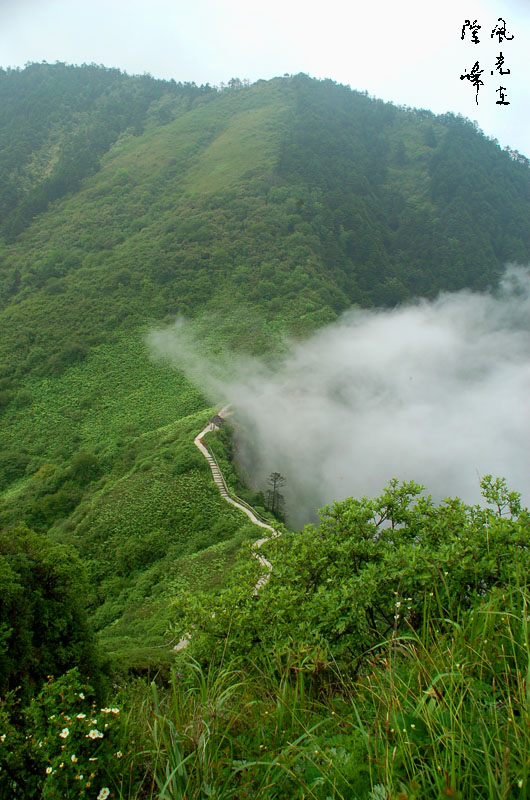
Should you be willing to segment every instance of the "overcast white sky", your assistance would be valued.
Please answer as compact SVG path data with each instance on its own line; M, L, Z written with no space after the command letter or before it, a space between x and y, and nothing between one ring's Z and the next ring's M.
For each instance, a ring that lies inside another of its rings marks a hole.
M436 4L418 0L367 0L363 3L340 0L159 0L0 0L0 66L22 66L29 61L99 63L135 74L149 73L156 77L216 85L233 77L257 79L304 72L318 78L329 78L398 104L427 108L436 113L459 112L476 121L485 133L530 157L530 0L442 0ZM474 89L469 80L460 80L460 75L471 70L476 60L484 71L476 105ZM479 44L473 45L468 31L463 42L460 34L465 18L480 23ZM500 43L489 35L501 16L506 22L506 32L515 38ZM496 70L496 57L502 52L509 75L500 76ZM504 85L506 105L497 105L499 87Z

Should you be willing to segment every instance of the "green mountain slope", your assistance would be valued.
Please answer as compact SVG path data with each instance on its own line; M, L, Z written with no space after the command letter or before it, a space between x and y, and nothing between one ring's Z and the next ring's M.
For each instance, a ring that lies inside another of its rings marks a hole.
M212 88L154 80L148 76L130 78L116 69L106 69L92 65L77 70L57 62L53 65L31 64L23 70L0 70L0 180L3 189L0 201L0 226L8 237L15 236L28 225L36 214L45 210L50 202L77 188L81 180L98 169L100 158L125 130L138 135L146 126L169 120L189 109L197 98L213 92Z
M274 349L283 331L302 335L329 321L350 304L392 305L416 295L494 283L506 260L528 261L530 256L529 175L527 164L515 161L461 117L400 109L341 86L300 75L222 91L132 77L101 68L33 65L22 71L0 72L0 180L2 184L0 259L0 454L2 502L0 522L7 527L21 520L58 541L76 545L90 574L92 616L109 650L129 650L162 637L169 586L189 571L191 585L212 585L212 564L217 564L219 580L229 568L238 543L253 533L217 496L206 466L194 451L192 440L213 410L184 377L151 362L143 340L148 326L171 321L179 313L195 318L206 348L214 352L228 346L260 353Z

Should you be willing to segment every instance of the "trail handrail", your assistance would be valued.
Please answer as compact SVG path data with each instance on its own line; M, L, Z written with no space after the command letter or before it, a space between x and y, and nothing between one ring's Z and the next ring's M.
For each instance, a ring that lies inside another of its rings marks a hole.
M255 510L255 508L234 493L228 486L223 473L215 456L211 443L206 444L203 439L203 445L208 451L218 469L225 489L228 495L234 500L245 507L254 514L255 517L272 528L270 524L270 520L268 520Z

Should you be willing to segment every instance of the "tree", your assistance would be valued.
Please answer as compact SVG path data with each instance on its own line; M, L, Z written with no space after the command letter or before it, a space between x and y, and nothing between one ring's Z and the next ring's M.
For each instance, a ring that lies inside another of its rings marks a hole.
M268 481L271 486L271 488L267 490L266 495L267 509L277 516L281 515L281 510L283 505L284 497L280 492L280 490L285 484L285 478L278 472L272 472L269 477Z
M268 545L265 554L272 565L270 579L255 596L250 589L260 569L254 558L235 571L227 589L215 596L198 595L180 600L183 613L182 633L194 624L193 655L210 660L217 641L223 643L218 656L225 657L229 647L233 655L252 658L261 652L278 653L305 648L307 653L327 652L340 667L356 673L367 654L391 636L406 635L421 628L426 618L440 634L464 613L487 601L489 596L524 584L530 569L530 515L521 505L518 493L508 491L504 480L486 476L481 483L484 497L493 508L466 505L458 498L446 500L437 507L418 484L393 481L381 496L372 500L347 498L321 510L321 523L295 533L285 532Z
M20 686L24 698L40 687L48 675L58 675L75 666L80 667L94 679L98 671L95 643L88 621L85 604L87 586L84 568L73 548L52 542L48 537L34 532L22 524L8 530L0 531L0 589L2 593L2 602L0 606L0 693Z

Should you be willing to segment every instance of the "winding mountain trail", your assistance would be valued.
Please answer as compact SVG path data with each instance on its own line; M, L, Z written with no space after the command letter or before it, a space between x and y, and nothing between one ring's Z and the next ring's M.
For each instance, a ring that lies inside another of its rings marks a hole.
M273 538L282 535L262 519L252 507L239 498L231 495L221 470L213 456L207 448L203 441L205 435L220 426L214 421L218 416L220 422L224 420L223 413L226 417L230 404L228 404L216 415L194 439L194 443L209 463L214 481L218 488L221 495L227 502L243 511L254 524L271 532L271 535L256 540L252 546L254 556L266 571L259 579L253 588L253 594L257 596L258 590L268 582L272 569L272 565L259 551L263 544ZM190 635L186 634L173 649L177 651L186 648L190 640Z

